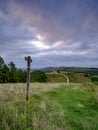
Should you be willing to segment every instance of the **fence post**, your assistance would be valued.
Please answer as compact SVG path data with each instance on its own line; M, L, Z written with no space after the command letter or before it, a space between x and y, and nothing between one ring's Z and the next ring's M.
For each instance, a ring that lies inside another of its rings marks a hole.
M25 57L25 59L27 62L27 83L26 96L26 100L29 100L29 90L30 78L30 64L32 61L31 57L29 56L27 57Z

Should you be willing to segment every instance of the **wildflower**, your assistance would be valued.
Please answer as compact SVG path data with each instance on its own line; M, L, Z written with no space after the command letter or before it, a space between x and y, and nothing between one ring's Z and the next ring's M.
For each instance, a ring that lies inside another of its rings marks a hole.
M26 118L24 114L21 114L21 118L24 120Z
M56 126L54 125L52 125L52 128L56 128Z
M33 103L34 103L34 97L31 98L31 99L27 101L27 104L30 105Z
M35 122L33 122L32 125L33 127L37 127L37 123Z
M20 98L24 97L24 93L20 93L18 94L19 98Z
M17 103L18 101L16 98L15 102Z

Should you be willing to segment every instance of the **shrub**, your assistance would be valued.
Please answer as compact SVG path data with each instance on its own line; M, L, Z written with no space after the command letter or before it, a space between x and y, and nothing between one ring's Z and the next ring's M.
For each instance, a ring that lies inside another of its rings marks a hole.
M37 70L32 72L31 73L31 82L46 82L47 78L45 73L39 70Z

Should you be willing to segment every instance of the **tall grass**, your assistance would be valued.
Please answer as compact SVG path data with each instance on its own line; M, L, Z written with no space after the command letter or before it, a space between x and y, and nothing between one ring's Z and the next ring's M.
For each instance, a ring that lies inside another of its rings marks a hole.
M30 84L30 92L29 101L26 101L25 98L26 85L24 84L0 84L0 130L98 130L98 122L97 124L98 116L98 106L94 104L92 96L92 91L90 91L90 85L92 84L87 85L73 84L69 86L66 86L66 84L54 83L49 84L49 83L43 84L45 83L37 83L35 84ZM96 92L97 95L97 86L95 86ZM97 96L96 98L95 96L96 100L97 102ZM93 94L94 96L94 91Z

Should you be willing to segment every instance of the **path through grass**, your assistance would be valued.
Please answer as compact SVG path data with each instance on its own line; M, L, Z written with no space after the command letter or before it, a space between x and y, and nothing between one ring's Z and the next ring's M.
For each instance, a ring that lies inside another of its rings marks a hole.
M89 86L85 85L85 86L78 84L73 84L69 86L67 86L64 84L46 84L40 83L42 84L36 83L38 84L31 84L30 89L30 97L29 101L25 101L25 84L1 84L0 87L0 130L98 130L98 108L97 104L94 104L94 101L92 93ZM96 91L96 95L97 93L98 91ZM97 96L96 99L97 101Z

